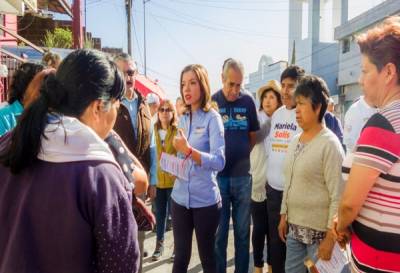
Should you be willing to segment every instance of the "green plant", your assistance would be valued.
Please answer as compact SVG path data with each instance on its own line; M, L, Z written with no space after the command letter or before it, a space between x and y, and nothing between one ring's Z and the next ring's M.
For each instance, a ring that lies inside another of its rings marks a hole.
M72 48L72 34L71 30L62 28L55 28L53 32L47 30L45 36L43 41L42 39L42 43L44 47L53 48Z
M94 47L94 45L93 40L87 37L84 39L83 48L89 49L93 49Z

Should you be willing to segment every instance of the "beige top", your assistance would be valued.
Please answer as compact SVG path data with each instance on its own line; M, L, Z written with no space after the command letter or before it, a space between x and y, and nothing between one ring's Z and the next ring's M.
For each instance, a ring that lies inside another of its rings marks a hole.
M300 135L295 136L289 146L284 168L285 184L281 209L281 214L287 214L287 218L289 223L321 231L325 231L332 227L332 219L337 212L339 200L343 189L344 184L341 174L341 168L344 157L344 151L336 135L326 128L323 128L320 133L309 141L295 159L295 151L299 141Z

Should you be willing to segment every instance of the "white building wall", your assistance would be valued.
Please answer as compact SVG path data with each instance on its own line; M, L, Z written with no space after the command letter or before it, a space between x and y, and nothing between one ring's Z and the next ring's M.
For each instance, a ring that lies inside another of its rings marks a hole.
M341 102L345 110L347 110L350 104L357 99L362 93L361 87L359 86L358 82L361 72L361 54L356 39L357 35L367 31L369 29L382 22L387 17L393 15L400 14L400 0L387 0L382 3L351 19L335 29L335 37L339 42L339 61L338 84L341 90L341 94L342 98ZM350 43L349 51L344 51L344 46L346 42Z

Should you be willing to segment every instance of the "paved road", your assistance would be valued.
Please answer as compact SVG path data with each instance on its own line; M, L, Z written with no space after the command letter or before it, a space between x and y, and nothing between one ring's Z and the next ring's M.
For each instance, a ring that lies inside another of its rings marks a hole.
M172 263L170 259L173 249L173 237L172 230L166 233L164 254L160 260L155 262L152 261L151 256L154 250L156 241L156 234L151 232L147 233L145 243L145 249L148 250L150 257L144 258L143 272L150 273L168 273L172 272ZM197 248L196 239L194 234L193 238L192 251L192 257L190 262L189 267L188 273L197 273L202 272L202 269ZM229 236L228 249L228 264L227 273L234 273L234 254L233 231L231 225ZM250 255L250 260L249 273L253 272L253 268L252 253Z

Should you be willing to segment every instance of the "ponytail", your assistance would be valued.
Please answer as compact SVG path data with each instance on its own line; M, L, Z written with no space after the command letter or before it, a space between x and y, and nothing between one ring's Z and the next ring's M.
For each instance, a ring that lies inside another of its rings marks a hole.
M94 50L83 50L77 50L69 54L61 64L56 74L51 73L44 80L41 87L39 97L25 109L18 123L11 136L11 143L7 143L5 148L0 147L0 164L10 168L12 174L17 174L37 161L37 157L41 150L41 137L46 138L45 133L45 129L48 122L48 113L59 114L79 118L93 101L100 99L105 102L110 102L113 98L118 100L123 96L125 89L123 74L117 69L116 65L108 60L104 53Z
M47 108L48 110L47 102L44 96L40 96L37 100L32 103L23 113L19 122L12 134L10 146L1 152L0 161L4 166L9 167L13 174L18 174L21 170L30 165L37 159L37 156L41 148L41 136L43 135L47 117Z

